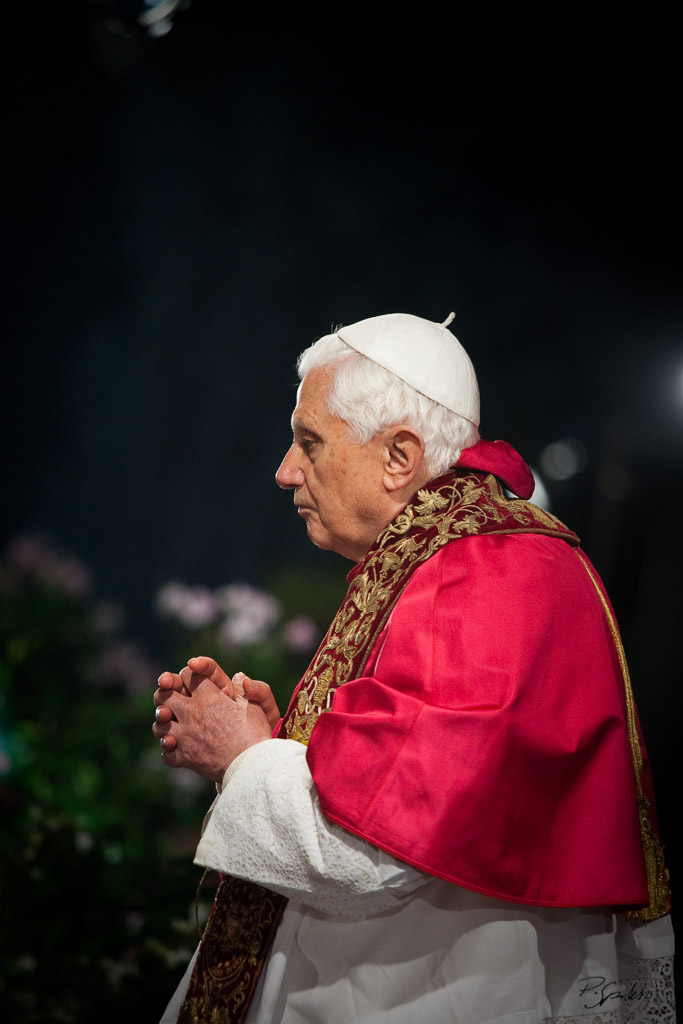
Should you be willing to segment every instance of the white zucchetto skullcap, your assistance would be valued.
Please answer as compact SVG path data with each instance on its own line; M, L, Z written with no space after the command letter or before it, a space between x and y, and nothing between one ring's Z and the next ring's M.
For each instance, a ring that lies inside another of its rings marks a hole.
M478 427L480 420L479 390L473 365L458 339L447 329L455 314L451 313L442 325L410 314L395 313L373 317L338 329L336 335L353 349L391 372L423 395L461 416Z

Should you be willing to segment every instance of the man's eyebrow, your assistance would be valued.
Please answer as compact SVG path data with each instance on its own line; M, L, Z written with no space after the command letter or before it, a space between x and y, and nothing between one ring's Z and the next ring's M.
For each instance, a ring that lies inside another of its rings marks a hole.
M300 424L294 428L294 436L307 435L311 439L318 441L322 440L321 436L315 431L308 427Z
M305 433L310 435L320 441L320 435L306 423L305 419L297 416L296 412L292 414L291 420L291 424L293 435Z

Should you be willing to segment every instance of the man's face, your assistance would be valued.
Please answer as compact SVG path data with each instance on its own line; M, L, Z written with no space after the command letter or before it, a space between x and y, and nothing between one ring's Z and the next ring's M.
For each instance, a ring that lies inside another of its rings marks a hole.
M306 524L309 538L319 548L331 550L357 561L361 559L382 529L393 518L393 509L382 486L385 449L381 433L364 445L357 445L346 422L328 413L326 395L334 371L322 366L307 374L299 389L298 400L292 419L293 442L276 474L276 481L280 487L294 490L294 503Z

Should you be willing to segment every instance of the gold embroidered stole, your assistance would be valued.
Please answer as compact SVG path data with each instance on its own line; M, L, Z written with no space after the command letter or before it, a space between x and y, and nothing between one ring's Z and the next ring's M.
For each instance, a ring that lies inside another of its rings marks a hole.
M553 516L539 507L521 500L506 500L495 476L462 472L432 482L428 488L418 491L416 499L383 530L361 564L360 570L353 579L343 603L294 695L279 735L307 744L319 714L330 709L336 688L351 679L359 677L380 633L385 626L396 602L416 569L446 544L461 537L489 534L537 533L559 537L578 547L578 537Z
M284 897L254 883L226 875L222 877L202 939L186 996L178 1016L178 1024L240 1024L245 1018L287 901Z
M506 499L496 478L462 470L432 482L380 534L353 577L345 599L295 693L278 735L307 745L319 715L331 708L335 690L347 681L359 677L392 610L415 570L446 544L463 537L490 534L536 533L560 538L578 548L578 537L548 512L526 501ZM286 898L251 882L224 875L219 886L188 989L178 1020L179 1024L242 1024L247 1012L285 906Z

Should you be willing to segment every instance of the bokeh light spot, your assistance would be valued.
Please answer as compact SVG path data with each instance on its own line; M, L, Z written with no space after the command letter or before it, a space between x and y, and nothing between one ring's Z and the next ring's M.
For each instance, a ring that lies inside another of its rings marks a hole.
M585 467L587 460L587 454L584 445L578 440L571 438L566 438L559 441L548 444L543 450L540 457L541 470L548 479L560 481L566 480L580 472Z

